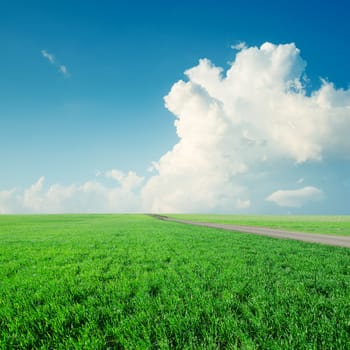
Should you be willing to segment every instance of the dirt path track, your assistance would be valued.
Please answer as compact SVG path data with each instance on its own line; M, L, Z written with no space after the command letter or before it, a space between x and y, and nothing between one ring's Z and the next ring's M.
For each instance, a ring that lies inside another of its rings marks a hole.
M238 225L224 224L215 223L199 222L177 219L161 215L152 214L151 216L161 220L181 223L184 224L222 229L231 231L235 231L252 234L262 235L276 238L297 240L302 241L323 244L335 246L344 247L350 248L350 237L344 236L340 236L308 233L289 231L282 230L263 227Z

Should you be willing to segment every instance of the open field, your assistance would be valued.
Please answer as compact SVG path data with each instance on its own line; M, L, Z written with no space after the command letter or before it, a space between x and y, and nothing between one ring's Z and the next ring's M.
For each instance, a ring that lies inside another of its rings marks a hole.
M294 216L290 215L280 216L272 216L268 215L264 216L246 215L230 215L208 214L172 214L167 216L180 219L203 222L255 226L259 226L294 231L313 233L336 235L350 236L350 216Z
M201 227L189 226L157 220L143 215L51 215L47 216L0 216L0 349L170 349L299 349L349 349L350 325L350 250L346 249L237 233Z

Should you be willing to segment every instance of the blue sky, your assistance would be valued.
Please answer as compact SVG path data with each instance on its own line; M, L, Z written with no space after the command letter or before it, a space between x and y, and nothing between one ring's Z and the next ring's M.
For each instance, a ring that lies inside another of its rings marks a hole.
M256 169L248 163L244 173L227 175L227 170L218 171L231 184L223 188L205 179L198 191L208 193L208 197L198 198L189 206L181 204L192 200L182 194L166 193L162 201L165 186L188 192L186 186L193 188L193 171L186 166L180 176L170 169L178 169L184 157L179 154L165 161L172 166L161 165L160 170L147 171L153 162L157 162L181 140L174 122L179 116L174 101L166 108L164 100L178 80L197 80L184 76L185 71L198 65L199 59L206 58L226 72L238 54L246 49L234 50L232 46L244 41L246 48L261 47L266 41L278 45L294 43L306 65L304 72L308 79L304 87L304 95L308 96L322 88L321 77L334 84L337 93L331 103L340 99L346 115L349 98L338 91L347 91L350 80L348 65L350 58L350 26L348 18L350 6L347 1L181 1L174 2L154 1L123 2L119 1L12 1L0 2L0 40L2 47L0 58L0 212L45 212L49 206L50 212L91 211L200 211L276 213L348 213L350 183L348 150L346 141L328 151L329 140L314 132L315 147L322 147L322 153L302 156L289 148L263 168ZM94 207L93 202L103 202L106 197L127 205ZM253 177L256 173L269 173L261 186ZM189 127L201 131L201 117ZM54 188L57 193L53 204L48 199ZM296 196L301 202L294 206L290 196ZM186 133L184 140L198 137L193 133ZM212 171L198 164L200 173ZM218 199L229 192L233 192L221 203ZM224 154L225 150L216 148L215 154ZM258 186L254 195L246 190ZM200 153L209 145L200 143ZM287 202L279 200L279 196L288 197ZM329 129L341 127L325 124ZM286 173L279 170L283 162ZM295 52L286 50L286 56ZM238 137L233 130L231 138ZM196 158L196 148L191 152ZM112 195L119 188L118 195Z

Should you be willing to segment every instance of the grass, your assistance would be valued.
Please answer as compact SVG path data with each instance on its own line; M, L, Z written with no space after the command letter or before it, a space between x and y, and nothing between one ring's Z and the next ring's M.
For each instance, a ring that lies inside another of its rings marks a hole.
M52 215L48 216L0 216L0 349L348 349L350 333L350 250L341 248L283 240L165 222L141 215Z
M246 215L229 215L207 214L171 214L170 217L194 221L210 222L217 223L242 225L259 226L282 229L303 232L335 235L350 236L350 216L294 216L290 215L280 216L272 216L268 215L264 216Z

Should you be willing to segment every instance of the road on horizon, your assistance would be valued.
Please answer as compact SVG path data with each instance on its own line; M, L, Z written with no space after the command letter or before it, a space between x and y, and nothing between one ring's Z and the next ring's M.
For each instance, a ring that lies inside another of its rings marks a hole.
M152 217L162 220L174 222L191 225L221 229L259 235L267 236L275 238L284 239L289 239L308 242L350 248L350 237L346 236L341 236L321 234L308 233L283 230L264 227L240 225L228 224L213 223L205 222L201 222L179 219L168 217L163 215L151 214Z

